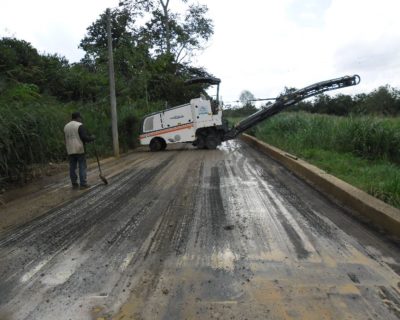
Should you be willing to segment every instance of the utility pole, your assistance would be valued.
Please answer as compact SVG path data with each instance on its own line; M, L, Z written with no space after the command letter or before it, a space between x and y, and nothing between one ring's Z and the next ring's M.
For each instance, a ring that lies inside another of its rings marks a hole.
M111 34L111 26L110 9L106 9L107 21L107 27L108 49L109 75L110 92L111 114L112 128L113 148L115 157L119 157L119 143L118 136L117 113L116 105L115 84L114 68L113 57L112 39Z

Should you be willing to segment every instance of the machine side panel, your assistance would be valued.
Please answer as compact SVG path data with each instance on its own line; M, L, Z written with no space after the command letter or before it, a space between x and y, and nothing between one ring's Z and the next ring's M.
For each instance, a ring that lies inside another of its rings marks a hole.
M193 123L193 116L191 108L192 108L191 104L187 104L176 108L168 109L162 112L161 115L162 120L163 124L163 128L175 127L176 126L189 123Z
M173 127L168 128L148 133L145 133L140 136L140 145L149 145L152 139L156 137L163 138L167 143L190 142L195 141L195 129L193 123L187 123L189 124L184 124Z
M196 129L207 127L220 126L222 123L222 111L218 111L218 113L214 115L212 112L211 104L209 100L199 98L197 99L192 99L191 102L193 113L195 119L195 123Z

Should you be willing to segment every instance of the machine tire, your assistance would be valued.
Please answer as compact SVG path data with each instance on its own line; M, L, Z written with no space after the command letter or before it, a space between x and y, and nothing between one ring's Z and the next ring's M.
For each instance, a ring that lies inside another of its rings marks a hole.
M204 137L200 135L201 136L198 136L196 143L196 147L199 149L204 149L206 146Z
M162 143L161 150L162 151L164 151L167 147L167 142L166 144L165 140L161 140L161 145Z
M161 151L163 146L163 141L159 138L155 138L153 139L152 139L149 146L151 151L154 152Z
M217 147L220 143L219 139L216 136L212 135L206 138L205 144L207 149L213 150L217 148Z

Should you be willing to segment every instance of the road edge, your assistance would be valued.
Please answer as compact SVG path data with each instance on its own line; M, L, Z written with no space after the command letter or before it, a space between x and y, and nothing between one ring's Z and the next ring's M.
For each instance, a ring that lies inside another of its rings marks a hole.
M320 191L330 198L368 218L373 224L384 229L391 234L400 238L400 210L374 197L313 165L288 153L259 140L247 134L242 134L240 138L251 146L270 156L299 177L311 184Z

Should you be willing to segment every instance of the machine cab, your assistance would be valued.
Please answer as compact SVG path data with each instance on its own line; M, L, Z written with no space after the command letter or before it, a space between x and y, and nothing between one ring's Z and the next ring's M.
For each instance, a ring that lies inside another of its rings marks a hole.
M217 87L217 91L215 97L215 99L211 97L204 91L204 92L200 94L200 99L205 100L209 100L211 105L212 114L214 115L218 114L220 107L219 94L220 84L221 80L219 78L209 77L202 77L200 78L194 78L186 81L185 83L186 85L199 84L203 84L216 85Z

